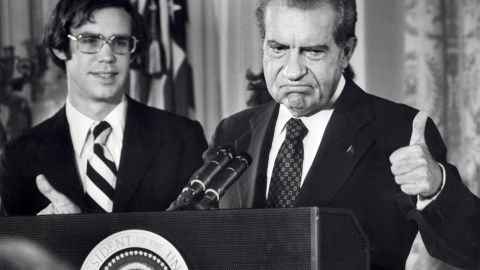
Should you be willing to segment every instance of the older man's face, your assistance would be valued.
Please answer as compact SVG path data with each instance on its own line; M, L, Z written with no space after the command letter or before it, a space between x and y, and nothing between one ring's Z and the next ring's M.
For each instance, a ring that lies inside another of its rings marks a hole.
M294 116L299 117L315 113L321 110L331 107L330 100L338 84L342 71L348 64L350 55L346 55L345 50L336 45L333 38L334 22L334 11L330 5L324 4L313 10L304 10L286 7L283 0L271 2L267 8L265 19L265 38L263 44L263 64L267 86L270 94L279 103L285 105Z

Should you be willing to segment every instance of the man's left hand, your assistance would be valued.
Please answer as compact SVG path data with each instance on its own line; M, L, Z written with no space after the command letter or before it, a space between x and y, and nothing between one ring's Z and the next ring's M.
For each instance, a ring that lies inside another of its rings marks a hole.
M38 189L42 194L48 198L51 202L47 207L36 215L45 215L68 214L73 214L82 213L81 209L63 194L59 192L54 188L53 188L44 175L38 175L36 179Z
M392 163L391 170L395 178L396 183L400 185L403 192L409 195L419 195L421 199L427 199L432 197L438 193L442 184L442 171L440 167L431 155L426 144L424 135L428 115L425 111L421 111L414 117L412 134L409 146L403 147L395 151L390 157L390 162Z

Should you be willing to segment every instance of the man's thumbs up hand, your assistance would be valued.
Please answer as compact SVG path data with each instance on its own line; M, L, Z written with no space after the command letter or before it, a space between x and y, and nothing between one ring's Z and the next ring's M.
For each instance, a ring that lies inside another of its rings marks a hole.
M36 179L38 190L43 194L51 201L51 204L36 215L42 215L63 214L70 214L81 213L81 209L76 205L69 199L64 195L52 187L44 175L38 175Z
M425 128L428 117L428 113L424 111L419 111L415 117L413 121L412 128L412 134L409 146L416 145L426 146L425 138L424 136L425 132Z
M440 167L432 157L429 151L424 138L426 123L429 115L424 111L420 111L413 120L412 129L412 134L409 146L403 147L395 151L390 157L390 162L392 163L391 170L395 178L396 183L400 185L403 192L409 195L418 195L422 198L429 198L433 196L440 190L442 183L442 171Z

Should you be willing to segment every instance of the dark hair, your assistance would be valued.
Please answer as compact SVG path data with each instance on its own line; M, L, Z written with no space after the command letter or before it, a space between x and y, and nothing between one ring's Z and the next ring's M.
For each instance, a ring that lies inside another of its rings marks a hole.
M92 22L92 15L96 10L115 7L124 9L131 17L132 21L132 34L139 41L134 55L140 55L145 48L147 41L146 25L143 18L128 0L60 0L57 4L46 26L43 42L45 46L52 52L53 62L64 70L66 69L65 62L56 57L52 49L56 49L65 52L68 58L70 57L69 46L69 40L68 35L71 27L76 28L80 27L88 22Z
M307 10L315 8L322 4L326 3L331 5L335 11L335 28L333 32L333 37L335 42L339 47L343 47L350 38L355 37L355 26L357 19L356 3L355 0L284 0L287 6ZM266 9L271 0L259 0L257 8L255 12L258 26L262 40L265 38L265 17Z
M248 82L247 87L247 91L252 91L250 97L247 102L247 106L254 107L273 100L273 99L269 93L266 83L263 70L258 73L259 74L252 72L249 68L246 73L246 78Z

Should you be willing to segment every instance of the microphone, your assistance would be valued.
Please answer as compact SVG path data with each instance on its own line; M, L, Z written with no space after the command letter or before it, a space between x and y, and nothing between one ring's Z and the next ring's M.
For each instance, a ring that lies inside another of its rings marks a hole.
M222 173L205 192L203 199L195 205L195 209L200 210L209 210L213 203L219 201L226 191L240 176L248 167L251 164L252 160L251 156L247 153L243 152L238 155Z
M165 211L179 210L189 206L192 201L197 197L198 197L201 192L205 191L215 177L223 171L227 165L228 165L235 155L235 150L229 146L223 146L217 153L214 159L207 163L202 166L195 177L194 177L182 191L176 200L171 203L169 208Z

